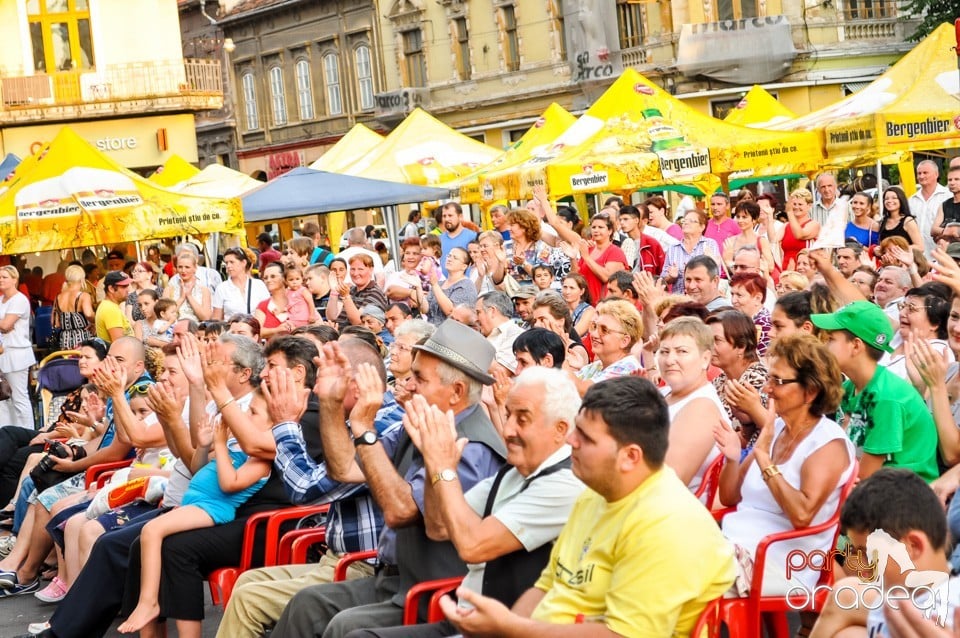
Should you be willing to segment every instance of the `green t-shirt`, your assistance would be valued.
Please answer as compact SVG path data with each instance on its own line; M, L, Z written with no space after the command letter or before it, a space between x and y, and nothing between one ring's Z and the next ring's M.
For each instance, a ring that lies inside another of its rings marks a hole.
M882 366L878 366L874 376L858 395L852 381L846 380L843 385L844 395L841 405L842 413L850 418L846 428L848 436L857 448L858 454L867 453L885 457L884 466L911 469L929 483L940 476L937 461L938 436L935 423L922 397L909 382L895 375Z

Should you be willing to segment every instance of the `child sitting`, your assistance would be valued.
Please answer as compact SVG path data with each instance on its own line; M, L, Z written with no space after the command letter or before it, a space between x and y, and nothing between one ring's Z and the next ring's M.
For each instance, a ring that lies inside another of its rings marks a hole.
M156 303L154 307L154 311L157 318L153 323L152 327L157 339L165 343L172 341L174 332L174 325L178 319L178 315L179 309L176 301L166 298L160 298Z
M554 290L559 291L559 287L556 283L553 267L545 264L539 264L534 266L532 274L534 284L539 291L548 290Z
M440 257L442 253L442 246L440 238L436 235L428 234L421 238L421 242L422 256L418 268L421 280L421 287L424 293L428 293L430 289L431 272L435 272L439 281L441 282L445 281L445 277L440 266Z
M319 316L315 308L312 294L303 285L303 274L298 267L287 267L285 274L285 283L287 288L288 308L287 306L288 319L295 327L299 327L318 322Z
M122 633L136 632L158 617L162 542L166 537L181 532L225 523L234 520L237 507L245 502L264 485L271 471L272 459L249 457L243 452L229 449L227 439L227 427L219 420L213 429L207 423L198 434L199 444L192 465L196 471L182 500L181 506L154 519L144 526L141 536L141 584L138 604L131 614L117 629ZM247 416L259 429L268 430L272 425L263 395L259 389L254 394ZM212 462L205 462L212 439L215 458Z

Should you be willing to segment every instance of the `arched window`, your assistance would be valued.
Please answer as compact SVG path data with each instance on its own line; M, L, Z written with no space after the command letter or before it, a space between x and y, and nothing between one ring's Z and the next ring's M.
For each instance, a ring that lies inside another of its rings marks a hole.
M324 56L324 70L326 86L327 100L327 115L338 115L342 113L343 109L341 91L339 73L339 63L335 53L329 53Z
M369 45L359 45L355 50L356 71L359 87L360 110L369 110L374 108L374 93L371 58Z
M283 77L282 70L279 66L274 66L269 70L273 124L276 126L281 126L287 124L287 116Z
M247 130L255 130L260 128L254 74L248 71L242 75L241 81Z
M309 62L306 60L301 60L296 63L296 73L299 114L301 121L311 120L315 118L314 102L312 90L312 82Z

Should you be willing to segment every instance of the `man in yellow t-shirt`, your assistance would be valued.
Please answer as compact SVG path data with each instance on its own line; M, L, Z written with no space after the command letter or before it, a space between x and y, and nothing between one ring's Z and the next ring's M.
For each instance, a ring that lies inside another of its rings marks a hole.
M595 623L604 624L608 635L659 638L688 635L706 604L724 593L734 581L735 571L732 547L723 537L709 513L664 462L670 421L666 404L652 383L633 376L608 380L592 386L586 394L571 437L573 473L589 487L578 500L538 582L518 600L511 611L494 600L466 590L458 590L461 606L446 597L442 606L448 618L466 635L517 637L555 636L555 625L584 624L582 635L598 635Z
M95 317L95 324L96 336L110 343L123 336L130 336L134 334L132 327L121 308L121 304L126 301L132 280L122 271L110 271L104 279L104 285L105 299L98 305Z

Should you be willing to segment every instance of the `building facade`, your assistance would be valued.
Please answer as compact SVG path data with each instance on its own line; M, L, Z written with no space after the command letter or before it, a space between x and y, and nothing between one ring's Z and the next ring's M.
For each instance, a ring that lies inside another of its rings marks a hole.
M218 62L206 59L183 59L177 3L173 0L131 3L127 0L19 0L0 3L0 36L6 44L0 52L0 151L26 157L53 138L65 124L124 166L150 172L175 153L192 162L198 161L194 113L223 106L222 82Z
M272 178L292 168L313 162L359 121L377 127L374 120L375 96L384 84L377 6L373 0L328 0L320 3L297 0L222 0L217 25L232 43L229 75L234 94L238 168L243 172Z
M870 82L913 45L905 41L916 23L906 19L897 0L832 0L814 3L791 0L387 0L381 7L385 85L377 97L377 118L388 127L418 105L455 128L493 146L504 147L521 135L552 100L575 113L583 110L627 67L631 66L705 113L722 117L753 84L761 84L798 115L826 106Z

